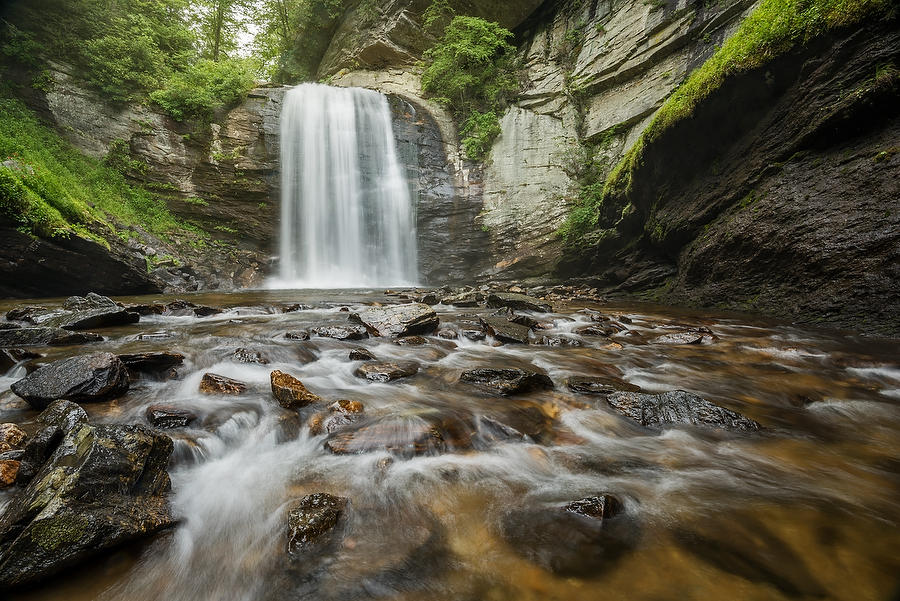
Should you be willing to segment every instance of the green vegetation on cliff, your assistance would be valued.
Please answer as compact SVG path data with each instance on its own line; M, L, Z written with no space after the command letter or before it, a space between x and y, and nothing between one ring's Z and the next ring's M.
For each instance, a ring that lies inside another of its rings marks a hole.
M164 201L144 188L130 184L114 166L122 162L114 152L109 161L103 162L82 155L56 133L38 121L37 117L18 100L0 98L0 218L15 223L21 231L45 238L75 234L102 242L107 236L116 234L118 228L125 226L139 226L162 238L169 238L174 234L183 234L195 238L202 234L196 229L177 220L167 209Z
M455 16L445 29L443 37L426 53L428 64L422 76L423 89L437 101L447 106L462 123L462 143L467 156L473 160L484 160L494 138L499 134L499 110L510 95L518 89L515 65L515 49L509 42L513 33L499 25L477 17Z
M741 24L738 29L708 61L690 75L686 81L669 97L632 147L604 180L590 179L583 182L579 197L560 233L567 244L573 247L590 246L608 236L611 230L597 229L615 227L615 223L600 223L603 211L619 214L618 208L622 206L620 221L631 215L629 198L634 173L643 162L645 149L676 124L692 116L696 107L721 86L728 77L757 68L831 30L852 25L874 15L881 15L892 9L892 0L763 0Z

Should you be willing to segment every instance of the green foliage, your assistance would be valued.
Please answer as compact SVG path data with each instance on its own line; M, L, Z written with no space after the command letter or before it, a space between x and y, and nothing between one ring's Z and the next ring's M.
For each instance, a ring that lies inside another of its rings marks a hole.
M509 42L513 33L499 25L476 17L457 16L447 25L443 38L425 54L429 62L422 76L423 89L437 101L449 107L463 123L463 145L469 158L482 161L493 139L499 132L498 113L503 104L518 88L515 67L515 49Z
M244 98L255 83L251 64L247 60L229 59L218 62L202 60L182 71L172 75L163 89L155 91L150 94L151 99L177 120L196 119L207 122L211 120L215 109L238 102Z
M583 188L579 200L560 232L568 245L579 246L599 224L604 207L615 196L626 197L631 193L634 174L638 166L643 164L645 149L674 125L692 116L697 106L714 92L729 76L756 68L830 30L854 24L873 15L882 15L891 9L891 0L762 0L756 8L741 24L738 29L709 60L691 74L685 82L669 97L633 146L610 173L601 190L595 182L587 191Z
M451 7L448 0L433 0L423 14L423 25L426 31L437 37L441 36L456 14L455 10Z
M179 222L170 214L163 201L142 187L130 185L119 171L99 161L83 156L53 131L39 122L35 115L18 100L0 99L0 162L10 161L7 167L0 167L0 216L19 224L21 230L43 237L65 236L71 233L101 241L96 232L116 233L114 223L139 226L163 238L190 230L192 236L201 235L198 231Z

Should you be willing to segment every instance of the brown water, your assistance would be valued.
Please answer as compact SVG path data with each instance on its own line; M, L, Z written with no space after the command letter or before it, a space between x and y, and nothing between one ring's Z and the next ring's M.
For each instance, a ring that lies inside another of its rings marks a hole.
M390 301L379 292L261 292L196 296L194 302L231 308L210 318L150 317L132 326L103 330L107 340L89 348L125 352L171 349L187 356L177 381L140 381L117 402L85 405L94 421L143 424L145 407L159 401L192 409L202 417L200 427L175 432L172 501L181 525L150 544L127 549L55 578L50 586L14 595L15 599L170 601L302 599L483 600L841 599L849 601L894 599L900 584L900 361L897 342L804 328L742 316L634 305L586 305L590 309L630 316L638 336L615 336L622 348L609 348L603 339L585 337L581 348L504 345L429 337L426 347L401 347L379 339L347 343L317 338L303 343L282 338L285 331L347 321L339 307ZM371 416L401 416L412 423L431 413L461 416L478 414L515 424L539 408L551 425L533 442L505 442L470 450L386 462L384 452L338 457L323 449L324 436L284 436L280 421L287 413L272 402L267 380L272 369L288 371L325 399L360 399ZM768 428L763 434L738 435L680 427L657 434L634 426L597 398L570 393L564 383L569 376L604 374L612 364L647 392L684 389L752 417ZM576 574L553 572L527 548L550 560L580 551L580 534L544 521L560 504L602 492L614 493L626 502L627 550ZM285 510L292 500L317 490L339 494L352 500L342 535L333 548L293 565L285 559ZM457 381L462 370L479 366L530 366L547 371L557 388L509 399L492 396ZM387 384L368 383L354 376L348 349L364 345L381 359L413 359L422 366L417 376ZM720 339L711 345L669 346L646 342L676 326L708 326ZM250 383L241 397L210 397L197 394L199 379L207 370ZM29 422L35 415L7 389L22 369L0 379L0 421ZM555 307L556 332L569 332L589 322L582 304ZM272 361L266 366L232 363L234 348L260 347ZM276 307L297 301L316 308L283 315ZM169 331L172 337L149 341L135 340L139 332ZM437 307L443 322L474 310ZM48 360L79 353L81 348L53 348ZM0 505L12 501L11 493L3 492Z

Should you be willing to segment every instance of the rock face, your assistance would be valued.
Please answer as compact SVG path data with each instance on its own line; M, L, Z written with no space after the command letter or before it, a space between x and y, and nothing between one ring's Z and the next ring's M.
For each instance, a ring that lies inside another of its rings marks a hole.
M22 493L20 502L9 504L0 518L0 588L29 583L42 579L108 549L134 539L146 536L173 524L166 497L171 485L165 468L173 448L172 440L139 426L94 426L82 423L69 430L49 459Z
M552 380L546 375L521 369L480 368L464 371L460 377L460 381L470 383L502 395L509 395L525 393L536 390L549 389L553 388Z
M110 353L96 353L56 361L36 370L10 386L13 392L24 399L35 409L44 409L54 400L65 399L77 402L86 402L107 400L124 394L129 388L128 372L123 362L116 356Z
M381 307L374 307L351 315L351 320L362 323L373 336L381 336L402 337L423 334L429 334L435 331L440 323L435 311L428 305L420 303L409 304Z
M314 493L303 498L291 508L288 518L289 539L288 544L288 552L294 556L326 541L336 526L348 503L348 499L323 493Z
M290 375L279 370L273 370L270 375L271 388L273 395L280 405L285 408L290 409L301 407L320 401L321 398L307 390L300 380Z
M730 430L755 431L761 428L760 424L737 413L714 404L698 396L682 391L673 391L655 395L632 392L617 392L607 396L607 401L614 409L642 426L656 428L678 425L704 426Z

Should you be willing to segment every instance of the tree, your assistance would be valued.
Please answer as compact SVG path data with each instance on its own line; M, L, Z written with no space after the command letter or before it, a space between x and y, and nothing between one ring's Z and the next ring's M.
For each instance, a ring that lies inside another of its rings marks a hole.
M203 57L217 62L237 50L237 34L243 20L244 11L251 9L252 0L196 0L195 6L199 19L199 35L202 48L201 53Z

